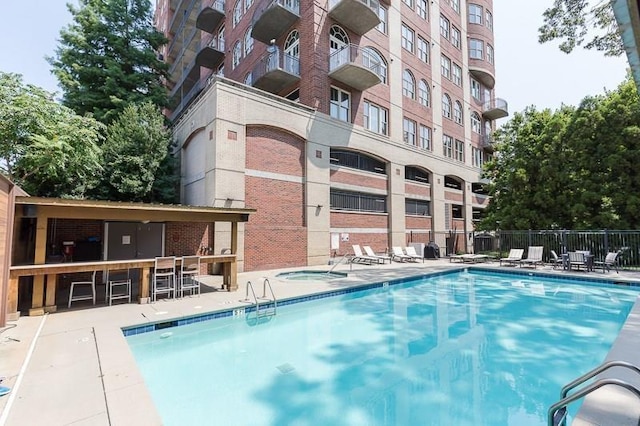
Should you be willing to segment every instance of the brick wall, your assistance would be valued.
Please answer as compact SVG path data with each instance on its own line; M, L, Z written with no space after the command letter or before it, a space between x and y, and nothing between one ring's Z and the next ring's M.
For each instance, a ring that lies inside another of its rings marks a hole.
M211 224L207 223L194 223L172 222L167 222L165 229L166 235L165 248L165 252L170 255L183 256L199 254L208 254L200 249L203 247L213 247L213 230Z
M354 172L343 168L341 169L334 169L330 170L330 178L332 183L343 183L345 184L361 186L364 192L368 188L387 190L387 179L385 175L371 174L363 175L363 173Z
M247 147L246 160L246 168L254 172L278 173L282 179L274 179L267 177L247 176L245 182L245 204L249 207L257 209L256 213L251 215L245 227L245 271L307 265L307 232L304 213L305 197L303 179L305 172L304 162L305 156L304 141L282 130L263 127L248 127L246 142Z

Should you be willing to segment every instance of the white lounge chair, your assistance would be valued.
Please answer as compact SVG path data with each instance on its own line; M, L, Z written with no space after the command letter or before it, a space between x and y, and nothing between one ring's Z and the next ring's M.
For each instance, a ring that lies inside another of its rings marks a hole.
M556 252L554 250L550 250L551 257L551 261L553 269L554 269L558 266L564 267L564 262L562 258L558 256Z
M524 253L524 249L511 249L507 257L503 258L500 259L500 264L502 267L502 263L505 262L505 264L515 266L516 263L520 262L522 258Z
M361 248L363 248L367 256L374 258L376 258L384 264L387 260L390 264L391 262L391 256L385 255L380 255L375 253L370 246L364 246Z
M374 257L364 255L360 246L358 245L352 245L353 250L355 255L350 259L351 263L357 263L370 265L374 263L380 263L380 260Z
M527 254L527 258L523 259L519 262L521 267L526 265L527 266L532 266L536 268L538 264L542 264L543 246L529 246Z
M418 261L418 259L421 259L423 263L424 261L424 256L421 256L416 252L415 247L411 246L407 246L406 248L405 246L405 251L406 255L411 257L414 261Z
M398 246L392 247L393 254L392 255L393 260L400 261L400 262L415 261L414 257L409 256L403 252L402 248Z

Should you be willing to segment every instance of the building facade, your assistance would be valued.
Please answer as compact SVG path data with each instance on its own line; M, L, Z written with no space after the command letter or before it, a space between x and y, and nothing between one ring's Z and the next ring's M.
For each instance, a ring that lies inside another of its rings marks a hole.
M181 159L182 203L224 207L248 207L258 209L242 229L240 267L247 270L319 264L350 252L352 244L370 245L377 251L414 242L436 241L446 252L471 251L470 232L488 202L480 181L481 166L492 153L491 136L497 119L507 116L507 103L495 95L492 1L406 0L390 3L373 0L330 0L324 3L305 0L239 0L232 4L221 0L157 0L156 25L170 40L161 53L170 66L169 86L173 109L168 112ZM215 230L214 245L218 250L226 245L228 229Z

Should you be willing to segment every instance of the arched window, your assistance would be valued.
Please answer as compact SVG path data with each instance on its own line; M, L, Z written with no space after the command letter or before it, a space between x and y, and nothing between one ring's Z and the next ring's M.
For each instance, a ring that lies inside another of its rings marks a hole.
M243 0L239 0L235 3L233 11L233 26L235 27L240 21L242 17L243 13Z
M378 75L383 83L386 84L387 80L387 64L382 56L379 52L374 49L370 47L366 47L362 49L363 61L363 65L370 69Z
M426 107L430 107L430 91L428 83L424 80L420 80L419 87L419 103Z
M459 101L455 101L454 108L454 121L459 124L462 124L463 120L463 115L462 106L460 102Z
M480 117L478 113L474 111L471 115L471 125L472 131L478 134L481 134L481 121Z
M443 116L447 118L451 118L452 114L452 109L451 98L445 92L442 97L442 112Z
M244 37L244 55L246 56L252 51L254 39L251 35L252 27L250 26L247 30Z
M349 53L349 49L345 49L349 44L349 40L345 31L341 27L333 25L330 29L329 38L330 36L330 70L333 70L350 61Z
M299 66L300 51L299 34L297 30L293 30L295 31L290 32L285 42L284 49L284 54L285 69L290 73L294 75L300 75L300 64Z
M403 95L412 99L415 99L415 82L414 78L412 74L409 70L405 69L403 73Z
M242 47L240 41L237 41L234 45L233 49L232 62L232 68L234 68L238 66L242 57Z

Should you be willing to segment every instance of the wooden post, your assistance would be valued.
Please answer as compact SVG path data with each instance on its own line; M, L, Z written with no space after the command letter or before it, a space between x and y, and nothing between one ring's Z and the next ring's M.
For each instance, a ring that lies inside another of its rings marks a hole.
M19 318L18 307L18 289L19 277L9 277L8 290L7 313L7 320L16 320Z
M50 312L48 313L56 312L57 308L55 300L56 295L57 279L57 274L48 274L46 277L46 287L45 304L44 308L45 312Z
M38 213L36 226L35 249L34 264L44 264L46 259L46 246L48 218L45 214ZM45 311L43 308L44 298L44 275L36 275L33 280L33 284L32 305L28 315L43 315Z
M225 280L227 280L227 287L229 291L235 291L238 289L237 274L237 263L238 241L239 238L238 233L238 222L231 222L231 253L236 255L236 259L229 263L225 263Z
M149 291L150 267L142 267L142 273L140 285L140 289L139 302L140 304L149 303Z

